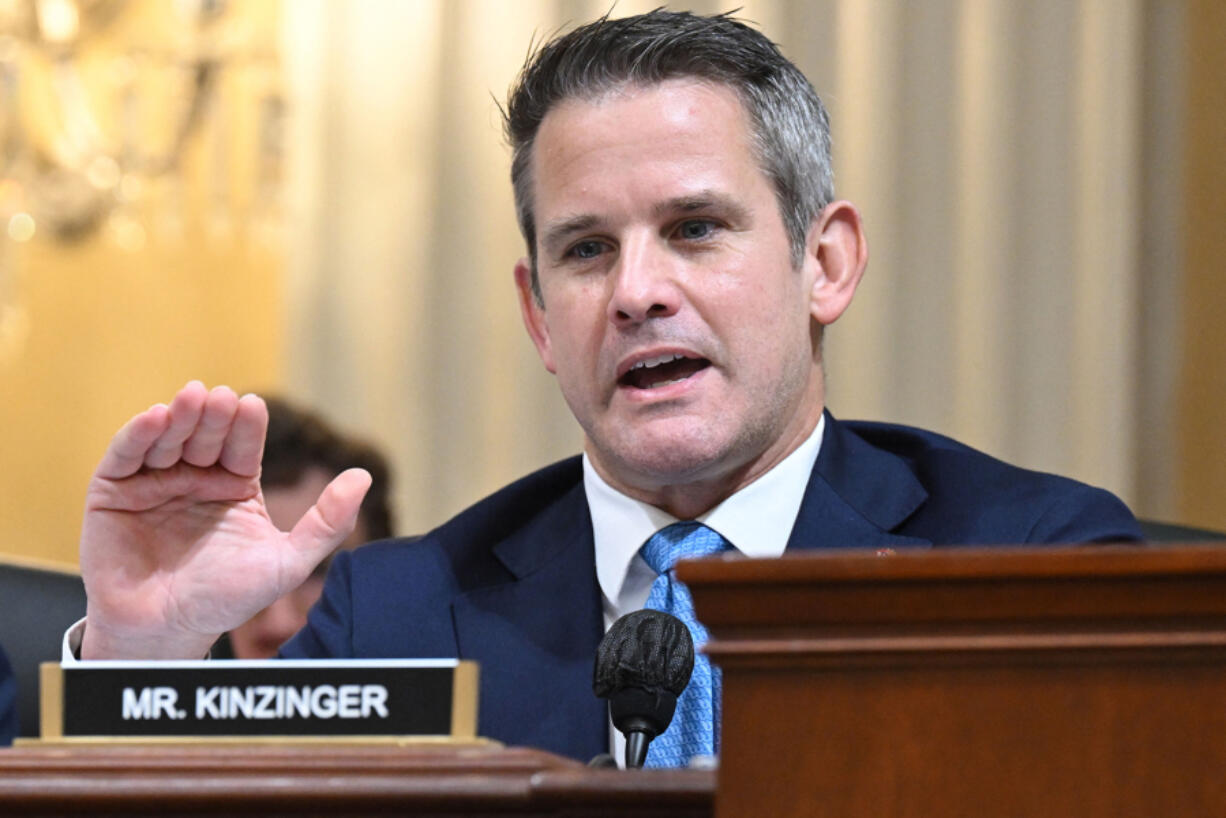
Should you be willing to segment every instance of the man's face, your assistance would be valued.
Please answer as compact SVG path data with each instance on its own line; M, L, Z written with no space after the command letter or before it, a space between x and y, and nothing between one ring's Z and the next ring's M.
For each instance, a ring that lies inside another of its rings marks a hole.
M755 159L747 117L735 92L724 86L688 80L673 80L653 86L624 88L590 101L570 100L557 105L543 121L533 148L534 197L543 310L531 300L528 263L521 261L516 274L526 321L547 369L556 374L565 399L586 433L586 449L602 476L627 493L668 508L678 505L667 498L677 485L716 487L717 501L777 463L809 434L821 413L821 374L809 301L817 267L810 255L795 269L773 187Z

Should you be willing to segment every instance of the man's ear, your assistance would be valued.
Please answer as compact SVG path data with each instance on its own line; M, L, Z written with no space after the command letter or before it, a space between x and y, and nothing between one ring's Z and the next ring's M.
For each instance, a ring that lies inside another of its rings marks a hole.
M867 266L868 250L859 211L848 201L835 201L824 208L810 228L806 247L807 263L816 263L816 273L811 292L810 314L823 326L832 323L840 317L850 304Z
M545 367L551 373L557 373L553 358L544 307L538 303L532 287L532 261L526 257L520 259L515 266L514 275L523 321Z

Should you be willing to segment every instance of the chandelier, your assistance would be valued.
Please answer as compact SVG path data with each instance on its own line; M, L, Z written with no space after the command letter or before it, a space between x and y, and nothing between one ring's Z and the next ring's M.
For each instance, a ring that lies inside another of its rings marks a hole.
M230 235L236 223L273 230L278 223L284 107L275 46L252 25L252 9L275 13L275 0L0 0L0 358L24 330L10 244L38 240L66 243L97 237L129 252L139 251L152 239L182 240L189 213L202 212L206 236Z

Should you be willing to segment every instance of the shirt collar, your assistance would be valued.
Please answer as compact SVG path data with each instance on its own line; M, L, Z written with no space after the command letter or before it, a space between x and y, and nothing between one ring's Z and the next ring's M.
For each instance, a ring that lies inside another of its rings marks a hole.
M800 508L808 481L819 452L825 425L824 412L814 430L804 442L774 467L696 519L722 534L739 552L752 557L777 557L783 553ZM598 474L585 452L583 456L584 486L593 524L597 578L606 600L618 600L632 559L650 536L678 519L663 510L628 496L613 488Z

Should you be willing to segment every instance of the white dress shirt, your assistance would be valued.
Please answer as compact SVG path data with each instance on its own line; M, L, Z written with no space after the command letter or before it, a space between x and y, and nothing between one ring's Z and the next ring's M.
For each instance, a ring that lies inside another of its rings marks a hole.
M650 535L679 520L662 510L617 491L600 476L585 453L583 460L585 493L592 518L597 578L601 590L605 630L623 614L643 608L657 575L638 553ZM823 414L811 435L779 464L696 519L719 533L741 554L751 557L777 557L783 554L793 528L814 465L819 454L825 422ZM610 751L620 766L623 762L625 738L610 722Z

